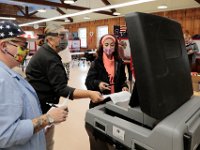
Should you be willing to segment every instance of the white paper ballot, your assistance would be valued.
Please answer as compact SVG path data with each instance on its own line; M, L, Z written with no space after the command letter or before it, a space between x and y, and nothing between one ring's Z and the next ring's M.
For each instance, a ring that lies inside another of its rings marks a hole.
M110 97L114 104L116 104L118 102L125 102L130 100L131 94L131 93L127 91L124 91L120 92L107 95L104 95L103 97L104 99L108 97Z
M68 104L69 99L68 98L64 98L63 102L55 105L58 107L66 107ZM68 107L66 109L67 112L69 112Z

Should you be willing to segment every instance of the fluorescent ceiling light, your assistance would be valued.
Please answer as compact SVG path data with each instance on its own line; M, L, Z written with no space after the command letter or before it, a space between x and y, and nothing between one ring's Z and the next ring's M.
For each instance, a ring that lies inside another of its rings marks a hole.
M137 0L129 2L119 4L111 5L99 8L97 8L81 11L75 13L62 15L61 16L51 17L53 18L44 19L32 22L21 24L18 26L26 26L34 24L46 22L55 20L60 19L66 18L69 17L77 16L85 14L88 14L93 12L105 10L109 10L111 9L124 7L128 6L135 5L148 2L157 1L155 0Z
M118 12L113 12L113 15L118 16L121 14Z
M0 17L0 19L7 20L16 20L16 18L10 17Z
M64 3L67 4L73 4L74 2L74 0L65 0Z
M43 13L46 12L46 9L40 9L36 11Z
M161 5L156 8L160 9L167 9L168 8L167 5Z
M69 23L67 22L69 22L71 21L67 18L66 17L65 22Z
M82 19L89 20L91 18L87 16L86 16Z

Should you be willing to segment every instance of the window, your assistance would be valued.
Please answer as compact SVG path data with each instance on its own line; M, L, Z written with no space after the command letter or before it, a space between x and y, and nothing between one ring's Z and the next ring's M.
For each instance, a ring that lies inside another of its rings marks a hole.
M78 34L81 41L81 48L87 48L87 29L85 28L79 28L78 30Z
M98 48L99 41L103 35L108 34L108 26L98 26L97 29L97 46Z

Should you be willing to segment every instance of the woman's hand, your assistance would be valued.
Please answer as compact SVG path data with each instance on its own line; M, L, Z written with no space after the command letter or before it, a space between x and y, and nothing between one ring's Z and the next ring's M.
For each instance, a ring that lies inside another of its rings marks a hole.
M99 87L100 90L102 91L107 90L111 90L111 88L108 83L104 82L100 82Z

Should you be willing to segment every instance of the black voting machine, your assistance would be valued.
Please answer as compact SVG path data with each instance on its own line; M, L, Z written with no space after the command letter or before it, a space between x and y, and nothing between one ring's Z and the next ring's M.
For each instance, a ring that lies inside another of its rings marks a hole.
M136 82L129 104L122 105L118 105L108 102L105 104L94 108L87 111L85 119L87 125L91 127L92 131L97 133L101 137L106 138L116 146L116 149L127 150L200 150L200 123L199 119L200 113L200 98L197 96L192 96L193 92L190 73L189 63L185 47L182 30L180 24L170 19L154 15L142 13L131 13L125 16L133 61L135 72Z
M135 13L126 16L126 20L128 31L128 35L130 43L134 66L135 70L136 82L139 103L142 111L151 116L157 119L162 119L171 113L179 107L188 100L189 100L193 93L192 88L190 70L182 32L180 24L172 20L165 18L153 15L141 13ZM133 96L130 102L130 106L135 106L134 100L135 96ZM132 94L136 95L135 93Z

